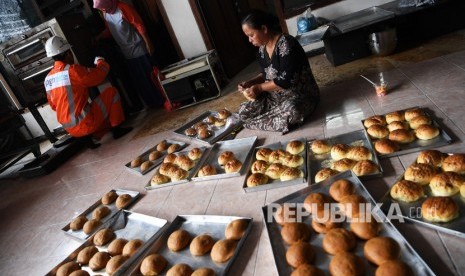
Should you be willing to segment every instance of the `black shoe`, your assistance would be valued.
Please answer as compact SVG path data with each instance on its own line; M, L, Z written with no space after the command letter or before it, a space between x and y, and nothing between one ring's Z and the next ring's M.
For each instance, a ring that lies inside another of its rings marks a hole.
M117 126L112 129L112 134L114 139L118 139L120 138L131 131L134 128L130 127L125 127L125 128Z

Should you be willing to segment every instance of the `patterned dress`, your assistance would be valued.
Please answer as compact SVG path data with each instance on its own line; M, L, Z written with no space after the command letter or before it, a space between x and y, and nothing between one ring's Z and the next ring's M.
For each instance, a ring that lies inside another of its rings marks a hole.
M282 90L261 93L254 101L248 101L240 104L238 113L246 128L286 133L293 127L298 126L303 123L304 119L313 112L319 100L319 89L313 75L306 55L303 49L297 40L293 37L289 35L283 34L277 42L271 58L266 51L265 46L261 46L258 53L258 61L263 75L267 81L273 80Z

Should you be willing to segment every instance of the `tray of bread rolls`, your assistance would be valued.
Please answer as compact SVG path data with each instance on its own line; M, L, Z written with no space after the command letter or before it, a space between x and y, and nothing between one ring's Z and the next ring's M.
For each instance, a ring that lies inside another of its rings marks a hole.
M234 177L242 175L246 169L255 144L258 136L253 136L251 137L217 142L213 145L206 156L200 163L192 178L193 181L202 181Z
M84 270L89 274L77 274L80 275L124 275L124 272L135 259L152 243L153 243L164 230L167 223L166 220L124 210L121 210L113 219L104 224L104 227L90 237L67 257L50 271L46 276L53 276L70 275L70 273L76 270Z
M289 275L295 271L296 275L308 275L303 272L313 271L317 275L376 275L392 275L391 271L402 271L406 275L435 275L428 266L378 207L357 176L352 171L347 171L284 197L262 208L263 214L275 261L279 275Z
M136 191L125 190L121 189L113 189L106 193L98 200L83 212L74 218L64 227L62 229L67 235L80 240L84 240L101 228L102 228L105 223L110 220L122 209L126 209L138 199L140 195L140 193Z
M221 140L230 133L238 129L242 124L237 114L233 113L226 109L221 109L217 111L206 111L200 115L173 131L178 135L189 138L205 145L211 145L220 140Z
M145 190L149 190L166 187L189 182L194 175L202 161L207 156L208 150L206 147L197 147L188 151L184 151L173 153L166 155L160 167L156 169L155 173L145 186Z
M197 215L179 215L173 221L168 228L138 259L127 271L125 275L191 275L194 271L200 275L226 275L228 271L233 264L238 255L240 250L252 228L252 218L231 216Z
M400 209L401 216L416 223L444 232L465 238L465 154L458 153L452 154L450 153L446 154L436 150L426 150L419 153L416 160L407 168L381 200L382 204L382 210L387 211L392 204Z
M307 159L306 138L296 139L284 142L280 142L263 146L256 147L252 155L251 160L247 175L244 181L243 188L246 192L251 192L283 187L307 182Z
M426 108L415 107L405 110L394 111L383 115L375 115L363 120L362 123L367 134L377 154L381 157L388 157L401 155L418 151L425 149L434 148L446 145L452 142L452 139L445 130L441 128L433 116L433 112Z
M372 146L368 139L367 134L362 130L356 131L324 139L309 141L308 158L307 162L308 166L309 183L317 183L329 177L351 169L359 178L366 179L382 176L383 170Z
M127 168L131 171L136 173L140 175L144 175L153 169L161 163L164 159L166 155L179 151L186 147L188 145L184 142L168 139L162 141L155 146L149 149L143 153L137 156L132 160L125 164L126 168Z

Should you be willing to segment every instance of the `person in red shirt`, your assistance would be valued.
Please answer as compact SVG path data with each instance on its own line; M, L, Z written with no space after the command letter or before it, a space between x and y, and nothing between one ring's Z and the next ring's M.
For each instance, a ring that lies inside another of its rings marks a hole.
M105 21L106 29L97 36L97 40L107 37L113 37L126 59L133 84L139 93L146 106L151 107L158 107L162 106L164 101L162 96L152 80L153 65L152 58L154 51L153 45L147 33L141 18L135 9L129 4L115 0L94 0L94 7L102 12L102 16Z
M100 139L110 128L114 138L118 139L133 129L129 127L124 128L120 126L125 120L118 91L107 82L105 80L110 68L103 58L99 57L95 59L96 68L88 68L74 63L74 57L71 51L71 45L61 37L53 36L46 41L45 47L47 56L52 57L55 61L54 66L47 76L44 82L47 95L47 99L51 107L56 113L58 121L71 136L76 137L82 137L92 135L95 139ZM93 87L98 87L100 92L99 96L92 100L89 98L89 90Z

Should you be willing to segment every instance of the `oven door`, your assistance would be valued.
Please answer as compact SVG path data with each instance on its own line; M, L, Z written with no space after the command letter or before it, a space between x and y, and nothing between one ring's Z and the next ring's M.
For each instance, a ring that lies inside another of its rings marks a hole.
M39 66L33 68L33 69L18 75L22 84L25 89L24 90L25 95L22 96L26 103L30 103L43 104L47 102L45 89L44 85L44 81L47 75L53 67L54 61L51 61L46 63Z
M46 57L45 44L48 38L52 37L53 33L51 29L47 28L9 47L4 50L4 54L7 59L15 70L24 66L32 63L35 61Z

